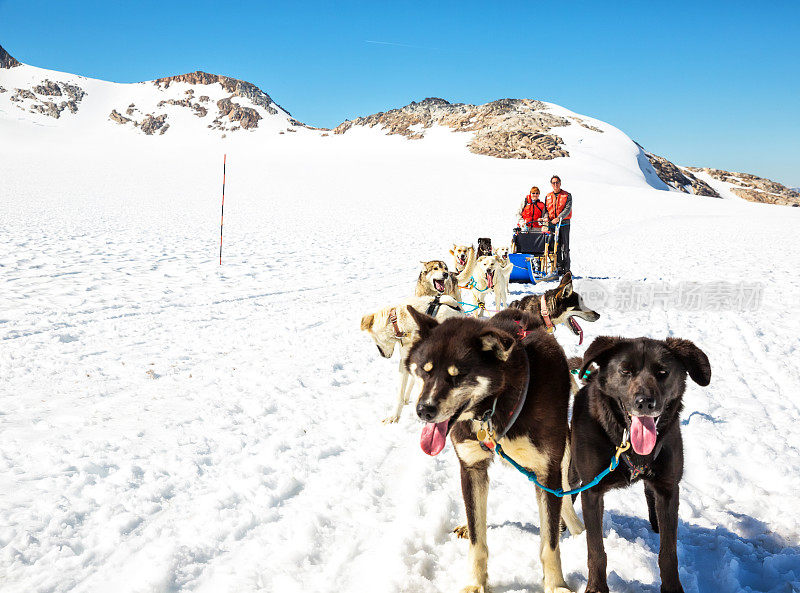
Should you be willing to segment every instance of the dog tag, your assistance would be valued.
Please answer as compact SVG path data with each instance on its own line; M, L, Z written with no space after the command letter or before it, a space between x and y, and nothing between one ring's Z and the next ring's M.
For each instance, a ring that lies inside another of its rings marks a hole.
M488 436L486 429L482 428L480 428L477 432L476 436L479 441L485 441Z

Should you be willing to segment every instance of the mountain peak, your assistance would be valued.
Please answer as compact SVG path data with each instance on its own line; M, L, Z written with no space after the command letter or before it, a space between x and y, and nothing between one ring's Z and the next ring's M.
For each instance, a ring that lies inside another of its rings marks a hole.
M0 68L6 69L16 67L22 64L13 57L0 45Z
M161 78L152 82L159 87L168 88L172 82L180 82L197 85L210 85L218 83L227 91L235 95L247 98L257 105L261 106L271 114L278 113L272 104L277 105L266 92L255 85L246 81L225 76L213 74L198 70L191 73ZM287 114L290 113L281 107Z

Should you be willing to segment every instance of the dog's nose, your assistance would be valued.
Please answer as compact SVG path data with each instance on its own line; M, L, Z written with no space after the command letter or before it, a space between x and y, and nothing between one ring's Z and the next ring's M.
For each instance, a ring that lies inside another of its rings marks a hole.
M419 403L416 408L417 415L423 420L428 422L432 421L435 417L437 412L437 408L435 406L427 404Z
M656 405L655 398L648 396L644 395L640 395L635 398L634 404L634 409L641 413L650 413L655 409Z

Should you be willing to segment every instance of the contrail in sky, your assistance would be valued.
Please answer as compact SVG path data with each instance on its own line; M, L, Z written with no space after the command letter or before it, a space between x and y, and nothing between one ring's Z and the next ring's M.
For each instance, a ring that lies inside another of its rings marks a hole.
M365 43L401 47L416 49L422 49L427 50L440 51L439 48L435 48L408 44L392 42L381 41L371 40L364 40Z

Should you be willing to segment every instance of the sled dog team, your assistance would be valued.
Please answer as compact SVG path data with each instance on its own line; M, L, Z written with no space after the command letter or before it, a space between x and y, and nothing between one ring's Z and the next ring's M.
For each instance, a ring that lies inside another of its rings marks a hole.
M450 272L446 263L441 260L423 262L415 290L415 296L435 296L444 295L452 297L458 302L462 302L465 293L469 294L475 303L474 307L479 317L484 315L486 298L491 290L494 294L496 307L507 307L509 281L513 266L508 256L509 247L496 248L492 254L477 255L474 246L454 245L450 252L453 256L455 272Z
M424 423L419 440L422 450L433 457L444 449L448 435L458 458L467 523L455 532L469 539L469 572L463 592L488 592L487 503L489 466L496 454L538 481L535 489L540 521L540 553L546 593L571 591L562 574L559 545L562 525L574 536L584 529L574 509L570 488L583 490L580 494L587 539L588 581L586 592L607 592L607 563L602 534L604 492L643 480L650 524L660 537L659 562L662 593L683 591L678 577L677 540L679 485L683 470L683 450L679 421L687 375L701 387L710 384L711 371L707 355L690 341L671 337L664 340L598 336L581 357L568 360L552 332L563 323L582 339L583 333L576 318L595 322L600 314L586 307L567 272L556 288L515 301L488 319L467 316L460 305L460 291L478 285L475 270L494 288L503 277L503 253L478 258L473 247L453 246L455 273L442 261L424 262L413 297L363 316L360 328L370 334L383 357L390 359L398 342L400 347L400 386L393 412L383 422L396 422L415 387L415 413ZM571 423L567 422L570 398L575 393ZM584 380L579 390L571 371ZM535 488L521 480L521 488Z

